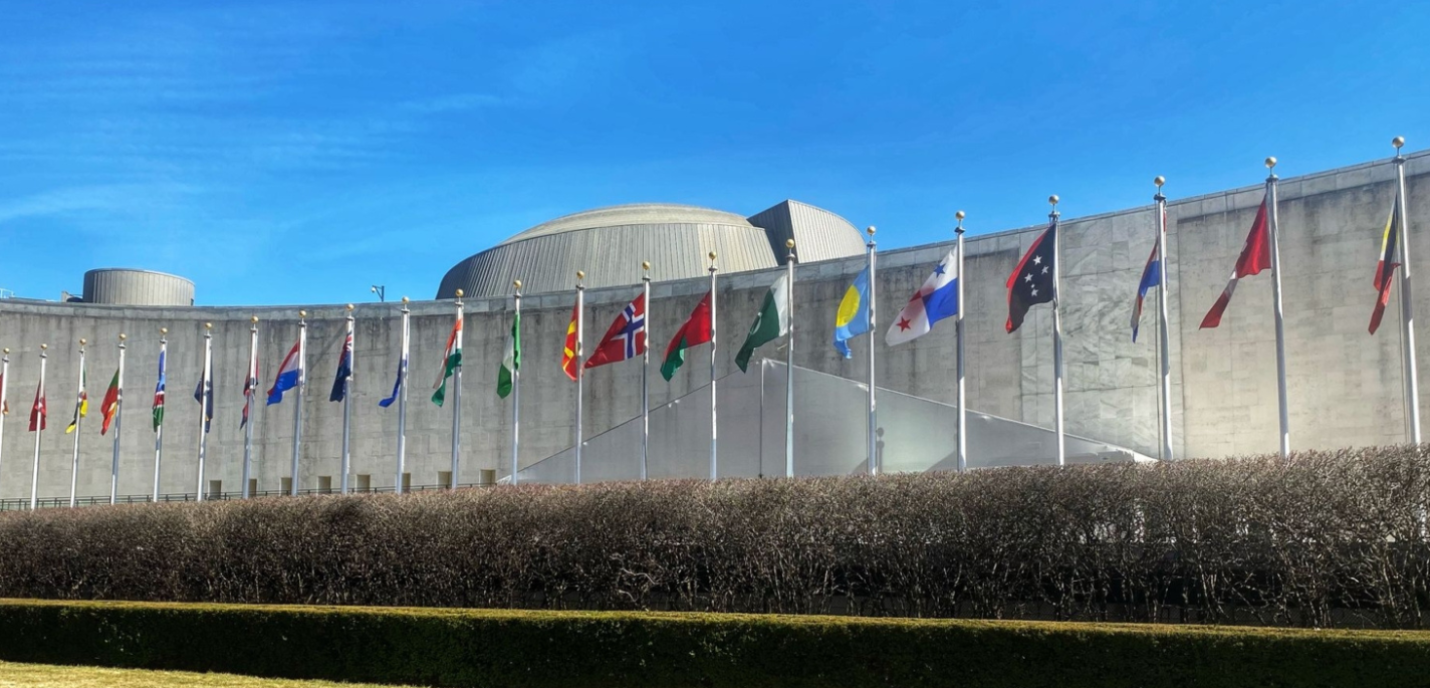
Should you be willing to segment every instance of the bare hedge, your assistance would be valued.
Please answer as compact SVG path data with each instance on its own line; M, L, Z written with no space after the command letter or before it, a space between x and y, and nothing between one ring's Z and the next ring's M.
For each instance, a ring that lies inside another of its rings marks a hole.
M479 607L682 610L1328 626L1423 627L1430 598L1430 547L1424 523L1430 484L1430 448L1423 446L1301 453L1288 460L1268 458L908 475L784 480L625 483L570 487L523 486L439 493L258 499L245 502L126 506L0 514L0 596L25 598Z

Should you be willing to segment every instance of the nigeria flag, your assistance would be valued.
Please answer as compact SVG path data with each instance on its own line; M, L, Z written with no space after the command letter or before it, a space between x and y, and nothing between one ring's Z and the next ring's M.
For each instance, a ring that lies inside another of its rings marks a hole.
M521 356L520 337L520 313L518 310L514 315L510 339L507 343L503 359L499 369L497 392L500 398L506 398L512 391L515 374L519 369Z
M743 373L755 349L789 332L788 293L788 275L781 275L770 288L742 346L734 360Z

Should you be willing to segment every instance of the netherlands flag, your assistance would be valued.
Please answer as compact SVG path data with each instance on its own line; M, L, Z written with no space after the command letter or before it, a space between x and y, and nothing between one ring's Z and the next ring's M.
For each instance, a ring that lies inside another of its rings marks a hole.
M295 344L282 362L273 386L268 393L267 405L271 405L281 402L284 392L295 387L300 383L302 376L302 361L299 355L301 342Z

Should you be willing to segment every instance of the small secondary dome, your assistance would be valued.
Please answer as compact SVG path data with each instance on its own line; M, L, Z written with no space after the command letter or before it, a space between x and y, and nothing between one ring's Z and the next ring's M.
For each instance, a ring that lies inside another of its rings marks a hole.
M193 306L195 292L194 283L188 279L174 275L141 269L106 268L86 271L83 280L83 302L95 304L141 306Z

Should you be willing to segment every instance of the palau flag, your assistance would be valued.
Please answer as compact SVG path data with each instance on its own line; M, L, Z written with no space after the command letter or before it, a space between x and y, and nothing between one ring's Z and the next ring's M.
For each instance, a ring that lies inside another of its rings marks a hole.
M855 279L844 296L837 312L833 343L836 349L846 358L852 358L852 352L846 343L850 339L869 332L869 271L867 266Z

